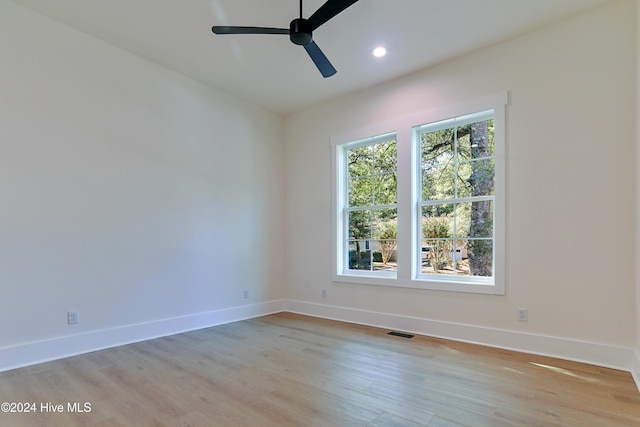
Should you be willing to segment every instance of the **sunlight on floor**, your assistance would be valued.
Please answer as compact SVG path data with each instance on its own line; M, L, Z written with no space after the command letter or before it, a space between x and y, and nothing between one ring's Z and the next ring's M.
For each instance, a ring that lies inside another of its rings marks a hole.
M596 383L601 381L594 378L577 374L568 370L561 368L553 366L541 364L533 362L528 362L531 364L543 368L548 369L555 372L586 381L592 383Z
M507 367L503 367L504 370L515 373L522 375L524 375L524 373L518 370L511 368Z

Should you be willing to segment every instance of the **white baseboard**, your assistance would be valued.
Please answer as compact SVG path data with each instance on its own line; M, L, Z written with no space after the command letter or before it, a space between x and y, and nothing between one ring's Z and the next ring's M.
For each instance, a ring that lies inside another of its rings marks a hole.
M633 359L631 373L634 379L636 385L639 391L640 391L640 348L636 348L633 352Z
M285 301L280 300L241 306L138 324L94 331L60 337L8 347L0 348L0 372L99 350L170 335L252 318L283 311L285 306Z
M575 361L610 368L632 372L640 390L640 383L637 378L639 370L634 368L634 358L640 364L639 354L634 354L633 349L577 340L491 328L396 315L292 300L287 300L286 311L323 318L365 325L464 342Z
M569 339L419 318L292 300L276 300L262 303L235 307L190 315L60 337L8 347L0 348L0 372L108 348L266 315L284 311L317 317L442 338L576 361L630 372L640 392L640 350Z

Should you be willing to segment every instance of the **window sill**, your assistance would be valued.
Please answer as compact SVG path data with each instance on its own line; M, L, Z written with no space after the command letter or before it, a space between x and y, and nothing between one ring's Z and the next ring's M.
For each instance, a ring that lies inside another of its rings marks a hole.
M383 275L361 274L355 273L343 274L334 274L333 282L393 287L402 288L418 289L465 293L499 295L505 295L504 288L492 281L488 281L484 283L472 283L468 281L451 279L442 280L421 278L410 280L399 280L395 274Z

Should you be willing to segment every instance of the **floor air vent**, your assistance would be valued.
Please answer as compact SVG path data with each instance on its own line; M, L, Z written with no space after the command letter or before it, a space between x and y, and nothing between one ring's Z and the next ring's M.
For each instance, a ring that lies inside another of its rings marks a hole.
M413 338L414 336L414 335L398 332L389 332L388 335L391 335L406 338Z

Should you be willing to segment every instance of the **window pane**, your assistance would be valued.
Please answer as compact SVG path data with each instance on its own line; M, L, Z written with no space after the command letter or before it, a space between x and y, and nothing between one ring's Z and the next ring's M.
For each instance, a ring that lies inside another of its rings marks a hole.
M472 173L472 169L471 162L459 163L458 167L456 179L457 191L457 197L460 198L467 197L471 197L473 193L473 187L469 181L469 179Z
M477 201L475 202L456 204L456 237L465 237L476 238L480 237L489 238L493 238L493 202L489 200L485 201Z
M454 173L454 164L428 168L423 171L422 188L422 193L423 201L434 200L446 200L454 197L454 181L455 177Z
M431 165L444 164L448 163L453 160L454 154L454 129L445 129L443 130L421 134L421 160L423 169Z
M372 171L373 156L371 146L364 146L348 150L347 158L348 166L348 173L350 177L354 177L371 175Z
M422 207L422 238L448 238L453 237L453 222L454 204L437 204Z
M397 243L395 239L387 239L385 240L372 240L372 246L373 270L397 271Z
M454 244L453 240L438 241L434 240L423 240L421 250L421 273L426 274L469 275L469 267L468 252L466 246L466 241L458 240L455 241L456 249L452 250Z
M463 240L456 240L456 246L455 253L453 257L456 270L456 275L469 275L469 261L468 256L467 241Z
M397 209L379 209L373 211L373 239L395 239L397 231Z
M395 139L383 143L377 144L373 146L374 163L373 172L375 174L387 173L396 171L397 167L396 141Z
M371 256L372 252L369 248L370 246L369 241L362 241L359 240L355 241L349 241L349 269L356 270L364 270L371 271Z
M491 277L493 274L493 244L491 240L470 240L467 245L467 251L469 259L469 267L470 275L475 276Z
M463 178L468 185L470 192L469 196L477 196L494 195L495 159L486 159L484 160L477 160L461 164L459 168L464 174L460 174L461 182Z
M461 203L455 205L455 233L456 237L461 238L465 238L469 236L469 232L471 223L471 203Z
M456 127L456 139L457 161L469 160L471 157L470 141L471 137L471 125L467 125L463 126Z
M422 240L421 243L421 270L422 274L428 272L426 271L429 266L429 247L426 240Z
M397 203L397 185L395 172L390 174L379 175L374 177L374 200L373 204L376 205L393 204Z
M462 163L458 165L457 179L458 193L457 197L461 198L466 197L494 195L495 191L494 187L495 163L495 159L487 159L483 160L478 160Z
M373 203L372 180L369 175L368 177L351 179L349 181L349 207L362 206L369 206Z
M453 260L452 256L453 240L427 240L422 240L422 261L421 272L427 274L453 274Z
M422 196L421 200L423 201L436 200L436 189L434 183L436 179L436 167L428 167L422 171Z
M460 161L494 156L494 119L478 122L463 126L457 128L458 141L457 150Z
M367 239L371 238L371 211L367 210L362 211L353 211L349 212L348 216L349 230L349 239Z
M372 215L373 219L373 225L372 227L374 240L372 241L373 257L373 270L388 270L395 271L397 268L397 256L396 252L397 246L397 209L380 209L373 211Z

